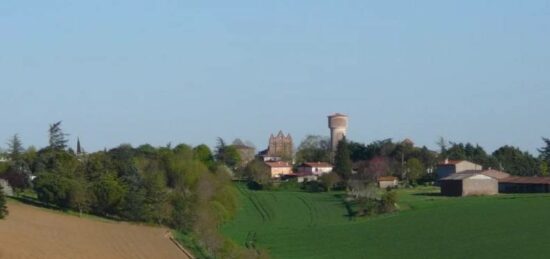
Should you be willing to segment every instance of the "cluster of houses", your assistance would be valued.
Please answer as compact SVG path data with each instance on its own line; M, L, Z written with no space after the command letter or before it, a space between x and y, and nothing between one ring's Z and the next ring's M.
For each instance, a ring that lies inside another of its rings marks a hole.
M465 160L445 160L437 166L436 170L437 182L441 188L441 194L447 196L461 196L484 195L492 195L500 193L525 193L546 192L550 192L550 177L528 176L512 176L508 173L492 169L483 170L482 166Z

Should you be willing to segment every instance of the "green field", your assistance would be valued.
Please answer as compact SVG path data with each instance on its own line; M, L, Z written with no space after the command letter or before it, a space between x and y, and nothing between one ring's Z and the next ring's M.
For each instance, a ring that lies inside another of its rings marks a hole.
M503 195L488 197L449 198L433 195L438 190L433 188L424 188L399 191L401 212L373 218L350 219L347 215L347 210L335 193L311 193L284 191L251 191L241 188L242 207L234 220L223 227L222 232L240 244L253 243L258 247L267 249L273 258L548 258L550 253L550 194Z

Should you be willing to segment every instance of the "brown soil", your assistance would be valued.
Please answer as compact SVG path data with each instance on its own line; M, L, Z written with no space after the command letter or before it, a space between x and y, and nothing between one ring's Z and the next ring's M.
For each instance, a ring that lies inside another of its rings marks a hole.
M105 221L69 215L10 201L8 205L9 215L4 220L0 220L0 259L33 258L71 258L75 259L84 258L115 258L119 259L158 258L188 258L169 238L169 229Z

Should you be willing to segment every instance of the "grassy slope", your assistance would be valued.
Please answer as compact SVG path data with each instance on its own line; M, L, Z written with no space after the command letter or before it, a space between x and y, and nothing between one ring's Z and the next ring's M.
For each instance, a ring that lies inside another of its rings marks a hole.
M234 221L224 226L223 232L241 244L255 234L257 246L269 249L273 258L452 258L545 258L550 252L547 242L550 238L550 195L504 195L493 197L450 198L417 194L424 192L433 192L435 189L425 189L400 191L400 205L403 211L395 214L368 219L348 220L345 208L334 194L313 194L297 192L253 192L242 189L243 206Z

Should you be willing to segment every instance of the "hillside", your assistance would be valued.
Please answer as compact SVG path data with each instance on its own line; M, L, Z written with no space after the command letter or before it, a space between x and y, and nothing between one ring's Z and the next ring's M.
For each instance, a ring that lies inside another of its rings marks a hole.
M243 205L235 220L224 226L223 232L241 244L254 243L259 247L268 249L273 258L490 258L540 258L550 252L547 242L550 238L550 229L547 224L547 220L550 216L550 195L502 195L493 197L448 198L434 195L435 189L421 189L405 191L399 191L401 212L394 214L375 218L350 220L345 208L334 194L327 193L313 194L297 192L260 191L254 192L241 188L241 197Z
M187 258L167 236L167 229L161 228L135 225L87 218L83 218L45 209L35 207L11 201L8 203L9 215L5 220L0 220L0 258L104 258Z

